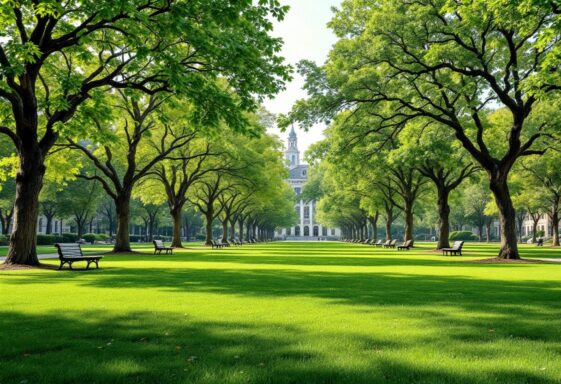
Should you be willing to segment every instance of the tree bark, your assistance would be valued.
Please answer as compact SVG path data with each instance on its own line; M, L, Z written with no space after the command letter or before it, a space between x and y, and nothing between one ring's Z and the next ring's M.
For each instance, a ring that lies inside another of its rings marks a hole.
M116 213L117 219L117 227L115 243L113 250L113 252L131 252L130 239L129 232L130 210L130 202L131 192L121 194L115 202Z
M43 178L46 170L43 157L42 152L39 148L35 147L30 149L22 147L19 152L19 165L16 177L16 193L14 207L14 213L13 228L9 243L9 250L5 262L7 264L39 265L36 251L37 229L37 223L39 211L39 194L43 185Z
M222 226L222 237L221 242L224 244L228 244L228 220L226 219L221 222Z
M214 212L212 208L209 208L206 214L205 215L206 220L205 227L206 234L205 245L209 246L212 245L213 235L213 222Z
M239 235L239 237L240 241L244 241L244 221L246 220L238 219Z
M491 224L493 224L489 221L485 223L486 233L486 241L488 244L491 240Z
M499 214L499 220L501 228L500 234L501 242L501 246L498 257L502 259L520 259L517 241L516 214L510 194L507 182L507 172L502 172L498 170L490 174L490 187L495 199Z
M411 201L405 201L404 204L404 208L405 236L404 241L413 240L413 202Z
M557 207L554 207L551 217L552 223L552 246L558 246L560 245L559 234L559 221L560 221L558 209Z
M178 248L183 248L181 237L182 225L183 227L182 220L182 212L183 206L175 206L170 209L170 215L172 216L173 226L172 238L171 247Z
M385 226L386 240L392 240L392 228L393 218L390 214L386 217Z
M450 247L449 240L450 225L449 222L450 209L448 200L449 198L449 193L448 189L443 186L437 186L437 200L439 220L439 236L436 249L448 248ZM480 237L481 239L481 232Z

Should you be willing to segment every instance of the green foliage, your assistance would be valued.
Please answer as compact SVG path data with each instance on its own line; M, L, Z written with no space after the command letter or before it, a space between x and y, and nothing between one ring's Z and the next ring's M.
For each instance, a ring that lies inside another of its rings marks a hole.
M463 241L477 240L478 238L475 234L470 231L452 231L449 236L449 240L455 241L456 240L465 240Z
M89 243L94 243L96 240L96 235L92 233L87 233L83 235L82 234L82 239Z

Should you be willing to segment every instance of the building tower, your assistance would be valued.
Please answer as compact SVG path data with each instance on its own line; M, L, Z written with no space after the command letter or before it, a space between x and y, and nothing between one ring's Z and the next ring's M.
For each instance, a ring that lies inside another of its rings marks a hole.
M299 160L299 153L297 141L297 136L293 126L292 126L289 134L288 141L288 147L285 153L285 158L287 162L289 170L297 167L300 165Z

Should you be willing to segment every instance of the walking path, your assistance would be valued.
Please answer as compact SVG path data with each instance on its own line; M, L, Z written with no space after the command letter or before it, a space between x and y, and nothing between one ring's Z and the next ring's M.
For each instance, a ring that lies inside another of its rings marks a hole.
M43 259L47 259L58 258L58 254L54 253L55 254L46 254L38 255L38 259L42 260ZM6 258L7 257L0 257L0 262L3 262Z

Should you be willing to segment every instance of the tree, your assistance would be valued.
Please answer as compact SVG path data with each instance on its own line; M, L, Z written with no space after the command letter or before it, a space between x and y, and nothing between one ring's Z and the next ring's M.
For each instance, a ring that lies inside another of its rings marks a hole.
M183 124L170 124L164 116L159 115L160 109L164 103L163 99L157 96L144 96L136 94L130 94L120 91L116 107L124 111L121 119L115 124L105 129L114 134L114 139L106 144L100 145L96 143L80 142L68 137L68 147L81 152L98 171L94 174L79 175L84 178L97 181L101 184L108 195L113 199L116 211L117 221L116 241L112 252L131 252L129 236L130 204L134 187L142 179L154 171L154 167L160 162L174 155L176 151L186 146L195 137L195 133Z
M548 122L538 124L528 123L533 109L539 98L559 90L557 71L553 71L553 56L560 48L557 34L548 32L559 17L548 7L518 7L518 2L481 2L419 1L393 0L371 1L345 2L330 24L340 40L335 46L326 65L321 69L308 62L301 63L301 72L307 76L306 88L311 98L296 104L288 120L298 120L308 125L320 119L328 119L342 110L361 111L376 120L368 134L379 135L391 140L408 122L428 119L448 128L486 174L497 206L502 231L499 258L519 259L516 235L515 212L507 183L510 170L519 158L543 154L546 147L544 142L553 133ZM503 111L508 127L499 134L506 134L507 140L497 144L498 131L487 122L487 112L493 103Z
M6 263L38 265L36 253L36 225L39 209L38 200L46 168L45 162L59 137L84 131L90 125L80 124L73 119L76 114L99 115L107 111L103 104L103 92L108 88L132 88L149 93L174 91L186 94L199 105L220 99L221 105L235 115L238 108L251 109L256 106L255 95L273 95L288 77L287 70L278 55L282 41L268 35L272 27L272 19L282 19L287 9L276 1L242 2L194 0L187 3L173 0L125 0L118 3L111 1L70 1L63 4L46 0L32 2L13 2L3 5L0 23L3 36L0 46L0 89L2 124L0 132L10 139L18 152L19 162L13 229ZM235 100L230 92L216 86L216 76L227 78L236 95Z

